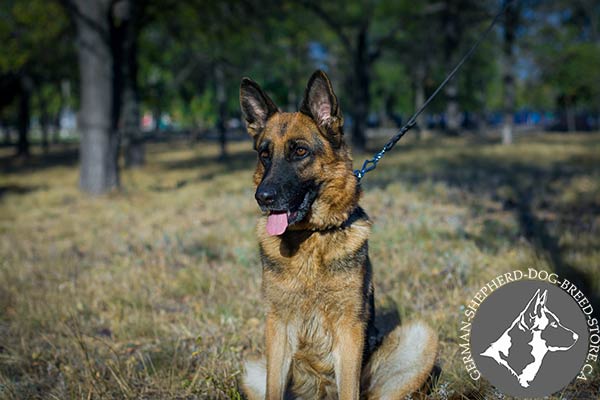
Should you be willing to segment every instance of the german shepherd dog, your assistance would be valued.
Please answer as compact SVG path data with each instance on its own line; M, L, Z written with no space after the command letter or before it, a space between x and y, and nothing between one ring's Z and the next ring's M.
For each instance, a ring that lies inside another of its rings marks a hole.
M367 243L371 222L358 203L362 191L352 171L352 158L343 136L343 117L331 84L325 73L317 70L309 80L299 112L291 113L281 112L258 84L246 77L241 82L240 103L247 130L253 139L258 161L254 177L256 188L255 198L264 214L257 226L263 270L262 290L266 308L266 359L246 362L242 388L250 399L281 399L285 398L320 399L330 398L351 399L398 399L420 388L431 372L437 353L437 335L423 323L417 322L395 329L383 339L379 338L374 323L373 285Z

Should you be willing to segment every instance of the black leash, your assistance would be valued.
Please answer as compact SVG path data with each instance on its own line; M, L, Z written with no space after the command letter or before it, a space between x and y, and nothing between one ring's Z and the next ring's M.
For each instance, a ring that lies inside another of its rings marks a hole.
M490 24L477 41L473 45L444 80L421 106L411 117L407 123L401 128L399 132L389 140L379 152L375 154L373 158L365 160L361 169L354 170L354 174L359 181L363 178L366 173L375 169L378 163L383 157L387 151L391 150L402 137L412 128L416 125L416 119L449 81L453 78L456 73L469 58L487 36L499 19L504 13L513 0L508 0L494 18Z

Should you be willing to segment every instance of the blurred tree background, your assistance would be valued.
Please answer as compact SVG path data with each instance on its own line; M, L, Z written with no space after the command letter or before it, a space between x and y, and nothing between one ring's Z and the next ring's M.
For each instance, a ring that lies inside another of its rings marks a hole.
M358 150L366 149L372 136L386 136L410 116L450 70L506 0L351 1L345 3L307 0L292 2L246 0L223 2L196 0L4 0L0 6L0 126L3 146L14 146L18 157L28 157L31 143L40 144L45 152L58 142L75 141L79 142L81 189L96 195L120 187L119 167L131 168L144 164L145 141L183 137L194 140L219 140L222 160L227 160L227 141L242 136L237 97L239 78L249 76L261 83L284 110L296 110L306 77L318 67L331 74L345 113L347 132ZM481 134L500 131L503 143L510 144L515 131L530 128L574 131L598 129L600 107L600 3L594 0L552 1L526 0L512 3L491 36L419 120L417 135L429 130L457 136L469 131Z
M504 6L506 11L484 42L417 121L417 125L362 183L361 204L374 222L368 246L374 269L377 314L383 326L420 318L440 333L439 373L427 398L434 400L499 398L504 396L484 379L469 379L459 338L465 303L490 280L511 270L533 268L554 273L576 285L598 311L600 302L600 0L419 0L307 0L289 1L259 0L0 0L0 399L240 399L242 360L264 353L264 312L261 297L261 272L255 225L259 213L251 184L256 155L239 117L239 83L244 75L257 81L284 111L297 111L308 78L316 68L327 71L342 105L347 140L352 143L355 166L387 141L436 88ZM600 376L596 363L593 374L547 399L598 399Z

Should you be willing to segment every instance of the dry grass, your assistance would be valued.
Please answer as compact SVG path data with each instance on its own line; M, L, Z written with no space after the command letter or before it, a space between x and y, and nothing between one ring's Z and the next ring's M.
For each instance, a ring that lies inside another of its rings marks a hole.
M0 398L240 398L237 383L243 357L262 351L263 311L260 300L260 268L253 229L257 212L250 178L254 159L249 143L234 143L230 164L216 162L217 146L179 144L151 145L148 165L142 169L123 172L124 191L99 198L89 198L77 191L77 169L71 158L55 154L49 163L36 159L24 164L3 158L7 172L0 177ZM379 307L398 313L403 321L420 317L438 329L442 342L439 362L443 370L430 398L491 398L500 396L485 383L470 384L458 356L457 335L462 305L487 281L505 271L532 266L579 278L593 296L600 297L600 134L530 136L509 147L467 139L431 139L420 143L406 142L386 158L378 170L365 177L363 205L375 223L370 243ZM600 382L598 373L592 383L570 387L556 398L595 398Z

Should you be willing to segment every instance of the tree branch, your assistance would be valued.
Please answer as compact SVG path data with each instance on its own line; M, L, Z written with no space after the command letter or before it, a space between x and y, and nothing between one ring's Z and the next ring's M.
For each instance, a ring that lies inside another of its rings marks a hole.
M383 48L393 42L397 34L401 32L404 25L404 23L400 22L390 30L387 34L382 36L374 41L373 49L370 53L370 61L373 61L380 56L383 51ZM425 18L442 11L446 8L446 4L443 2L437 2L426 5L423 9L416 12L413 17L418 19Z
M369 55L370 61L373 61L381 55L383 48L388 45L388 43L392 42L397 34L402 30L403 24L399 23L385 35L375 40L374 43L373 49Z
M106 30L95 21L91 18L83 13L79 8L77 4L79 2L76 0L60 0L60 2L71 16L74 23L78 19L79 19L88 25L100 35L106 43L110 43L110 39L109 34Z
M311 11L325 22L333 31L339 38L347 52L352 55L353 48L350 39L343 30L343 26L340 22L335 20L318 4L314 2L310 1L302 1L301 4L306 8Z

